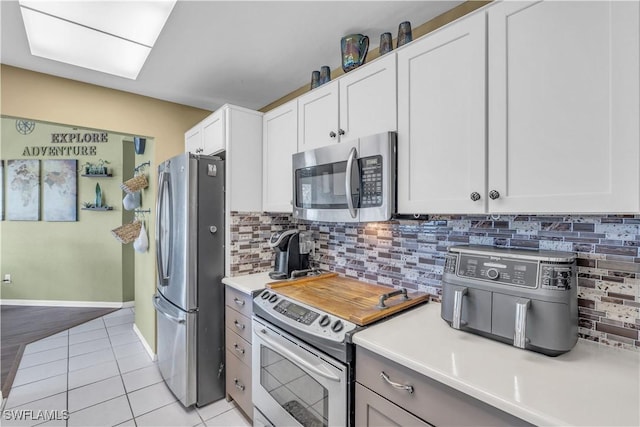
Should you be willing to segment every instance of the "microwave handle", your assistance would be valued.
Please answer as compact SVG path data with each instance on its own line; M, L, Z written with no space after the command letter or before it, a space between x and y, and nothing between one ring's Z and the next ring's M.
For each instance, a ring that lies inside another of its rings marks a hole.
M352 147L349 154L346 167L345 176L345 185L347 200L348 209L350 214L352 218L357 218L357 213L356 209L354 206L352 196L352 180L351 180L353 164L355 159L357 155L357 151L355 147Z

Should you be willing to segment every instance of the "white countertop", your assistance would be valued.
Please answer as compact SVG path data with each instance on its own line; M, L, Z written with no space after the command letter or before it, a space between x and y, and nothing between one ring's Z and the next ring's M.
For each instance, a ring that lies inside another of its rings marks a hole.
M221 280L225 284L231 286L243 293L250 294L259 290L264 289L266 284L275 281L269 277L268 272L250 274L241 276L225 277Z
M514 347L469 333L452 329L440 316L440 304L432 302L386 321L376 324L354 335L356 344L520 418L537 425L614 426L640 426L640 354L632 351L612 348L582 340L569 352L557 357L550 357Z

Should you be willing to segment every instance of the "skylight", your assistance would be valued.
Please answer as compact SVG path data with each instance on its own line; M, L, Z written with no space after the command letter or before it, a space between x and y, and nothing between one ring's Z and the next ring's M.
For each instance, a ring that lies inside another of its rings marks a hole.
M33 55L130 79L136 79L177 0L141 1L37 1L20 0L21 11L30 48Z

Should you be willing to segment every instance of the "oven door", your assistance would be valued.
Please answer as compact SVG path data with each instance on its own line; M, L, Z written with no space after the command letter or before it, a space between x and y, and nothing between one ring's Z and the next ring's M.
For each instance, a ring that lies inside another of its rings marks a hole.
M347 406L348 392L348 370L345 365L309 346L261 319L253 318L252 365L253 378L252 382L253 404L275 426L346 426L348 418Z

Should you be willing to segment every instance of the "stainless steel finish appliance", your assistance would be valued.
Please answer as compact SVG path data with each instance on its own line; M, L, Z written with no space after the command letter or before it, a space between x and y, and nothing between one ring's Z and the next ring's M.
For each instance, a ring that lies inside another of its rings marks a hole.
M576 262L574 253L551 251L510 249L478 246L451 246L446 256L442 282L443 286L441 317L454 328L478 334L510 344L516 347L554 356L570 351L578 340L578 320Z
M288 230L280 232L274 233L267 244L275 251L274 270L269 273L270 278L277 280L286 279L306 271L310 269L309 256L313 243L308 233L304 233L297 230Z
M390 219L396 210L396 179L397 153L396 132L388 132L299 153L293 154L293 217L315 221L348 222L386 221Z
M166 384L185 407L196 404L200 407L225 396L224 367L224 287L221 281L224 275L224 162L217 157L201 156L185 153L163 162L158 168L158 193L156 211L157 292L152 299L157 313L157 354L159 368Z
M350 322L267 289L254 297L253 335L252 340L253 404L273 426L347 426L353 423L353 397L355 376L353 371L354 353L351 335L362 328Z

